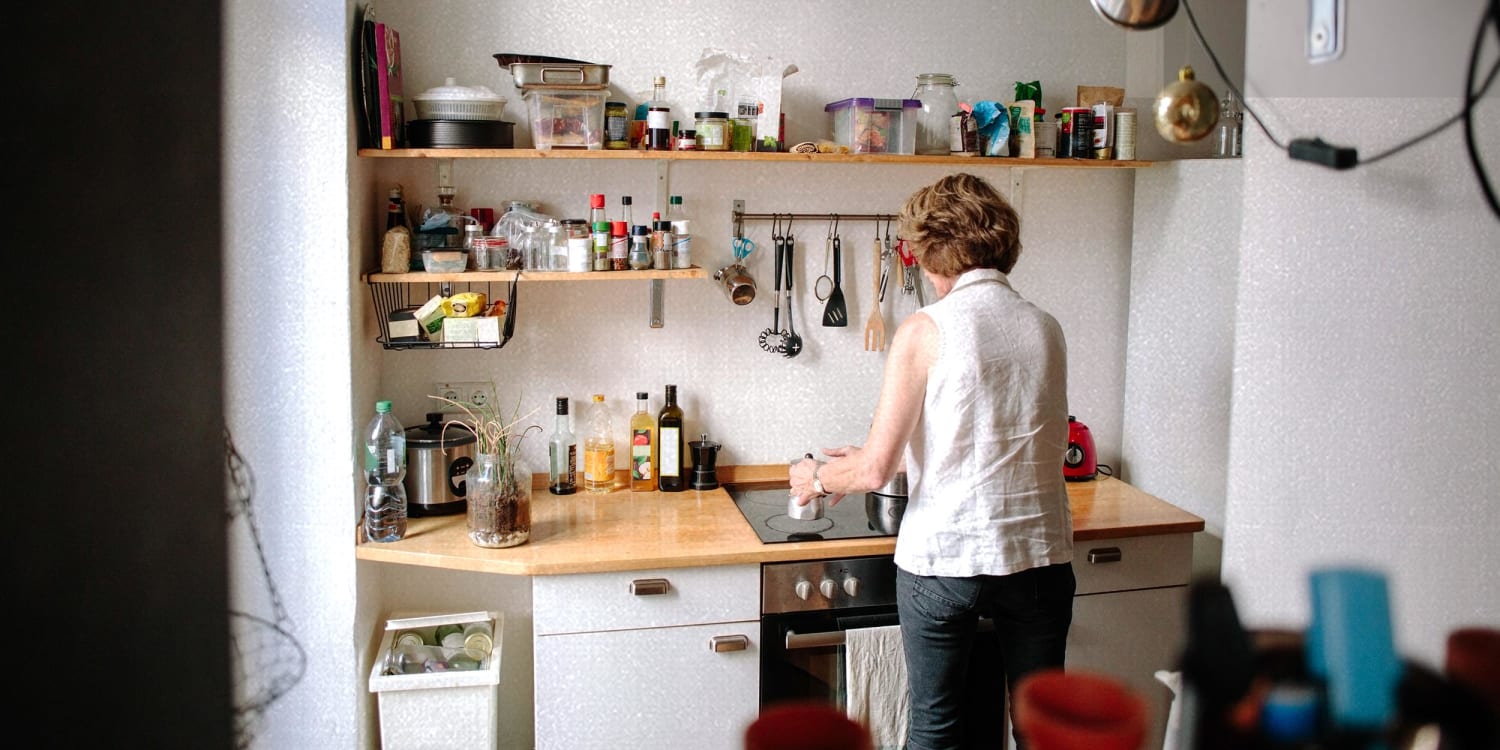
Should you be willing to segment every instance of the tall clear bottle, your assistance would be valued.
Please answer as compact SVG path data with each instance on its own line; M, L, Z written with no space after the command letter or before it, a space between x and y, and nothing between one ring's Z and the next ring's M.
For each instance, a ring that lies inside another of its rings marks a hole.
M407 465L406 440L404 429L392 413L390 401L382 400L375 403L375 415L364 431L364 468L366 483L363 524L366 538L375 542L393 542L403 538L407 527L408 510L403 481Z
M565 397L556 397L556 421L554 430L549 440L549 492L558 495L567 495L576 493L577 444L569 422L569 400Z
M686 482L683 469L683 460L685 449L683 433L684 421L683 411L677 403L677 386L667 385L665 391L665 404L659 415L658 421L659 443L658 451L659 457L659 490L663 492L680 492L686 489Z
M656 464L657 430L656 419L648 410L648 392L636 392L637 410L630 420L630 450L631 490L637 492L654 492L657 488Z
M614 439L609 411L603 394L594 394L588 421L588 430L585 440L585 489L589 492L598 494L607 493L613 490L615 470L614 449Z

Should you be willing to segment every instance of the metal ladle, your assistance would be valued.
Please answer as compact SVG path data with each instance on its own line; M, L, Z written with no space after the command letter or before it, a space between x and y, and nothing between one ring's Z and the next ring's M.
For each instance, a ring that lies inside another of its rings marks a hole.
M786 301L788 330L783 333L783 345L786 357L790 358L799 355L803 348L803 342L801 336L796 333L792 308L792 283L794 272L794 239L788 230L785 240L785 257L784 261L785 273Z

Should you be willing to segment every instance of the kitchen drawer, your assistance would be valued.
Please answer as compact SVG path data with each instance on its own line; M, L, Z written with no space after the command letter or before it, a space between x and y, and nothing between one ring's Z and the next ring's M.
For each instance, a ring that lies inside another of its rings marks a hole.
M1077 582L1076 595L1084 595L1138 589L1187 585L1191 574L1192 554L1192 534L1180 533L1149 536L1075 542L1073 566Z
M760 565L735 565L533 577L534 633L542 635L755 620L760 616ZM664 580L665 593L651 593Z

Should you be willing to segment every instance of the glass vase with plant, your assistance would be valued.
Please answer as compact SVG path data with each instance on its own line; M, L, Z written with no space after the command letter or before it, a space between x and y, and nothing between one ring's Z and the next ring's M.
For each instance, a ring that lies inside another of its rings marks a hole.
M520 416L518 407L506 418L493 403L476 404L468 401L457 401L439 396L431 397L461 410L444 421L444 431L453 426L469 430L476 438L474 463L465 477L468 535L471 542L480 547L501 548L519 545L529 540L531 524L531 473L519 456L522 442L531 431L543 429L538 425L520 425L536 411Z

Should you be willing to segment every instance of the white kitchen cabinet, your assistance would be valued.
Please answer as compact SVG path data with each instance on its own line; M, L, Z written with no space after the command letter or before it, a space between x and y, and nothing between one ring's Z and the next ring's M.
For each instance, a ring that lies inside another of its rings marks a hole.
M740 746L744 730L758 713L760 566L741 565L616 573L540 576L533 578L536 745L539 750L574 750L582 748L731 748Z
M1175 670L1185 640L1187 588L1191 571L1192 534L1163 535L1075 542L1074 567L1078 585L1067 649L1067 669L1102 673L1121 681L1148 702L1148 734L1141 748L1160 748L1172 693L1153 677L1156 670Z

